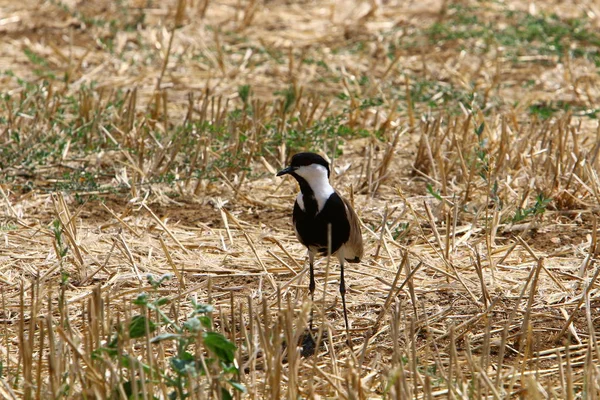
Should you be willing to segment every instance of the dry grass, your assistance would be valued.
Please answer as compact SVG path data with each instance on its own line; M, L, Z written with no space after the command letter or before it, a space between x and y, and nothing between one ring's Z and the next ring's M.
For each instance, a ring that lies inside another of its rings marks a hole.
M154 4L143 2L0 2L0 32L7 37L0 60L3 95L0 104L0 242L0 394L7 398L169 398L229 398L335 397L340 398L598 398L600 393L598 362L598 216L600 205L598 105L598 9L595 3L530 5L523 2L396 2L173 1ZM332 159L334 185L351 198L363 222L367 257L348 271L348 302L353 348L346 346L335 264L320 260L317 270L317 355L302 358L300 346L309 314L305 253L293 236L290 217L296 184L273 176L293 151L316 150ZM155 281L168 272L171 279Z

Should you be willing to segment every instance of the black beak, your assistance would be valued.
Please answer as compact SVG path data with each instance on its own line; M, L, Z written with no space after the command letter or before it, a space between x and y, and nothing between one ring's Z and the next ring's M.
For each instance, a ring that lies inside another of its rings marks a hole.
M281 176L292 173L296 168L290 166L278 172L276 176Z

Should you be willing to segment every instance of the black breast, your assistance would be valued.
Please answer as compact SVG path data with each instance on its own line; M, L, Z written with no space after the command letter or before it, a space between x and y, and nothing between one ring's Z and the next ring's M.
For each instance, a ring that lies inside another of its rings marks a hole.
M317 213L317 203L313 196L304 196L305 211L301 209L296 201L293 212L293 220L300 242L306 246L315 247L318 252L326 255L328 246L328 224L332 225L332 248L331 250L333 254L348 240L350 232L350 225L347 219L345 205L337 193L334 192L326 202L324 207L321 211Z

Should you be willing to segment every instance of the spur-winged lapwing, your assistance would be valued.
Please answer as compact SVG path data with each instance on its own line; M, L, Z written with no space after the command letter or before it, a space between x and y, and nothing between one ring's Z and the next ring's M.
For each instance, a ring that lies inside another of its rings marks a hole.
M330 171L328 162L322 157L314 153L307 152L294 155L291 160L290 166L278 172L277 176L289 174L296 179L300 187L300 191L295 202L293 212L293 225L298 240L308 248L310 276L309 290L314 301L315 280L313 267L315 255L328 255L329 225L331 226L330 249L332 255L337 255L340 265L340 293L342 299L347 338L350 344L345 296L346 290L344 276L344 262L359 263L364 251L359 219L349 202L336 192L329 182ZM312 308L311 310L310 327L312 331Z

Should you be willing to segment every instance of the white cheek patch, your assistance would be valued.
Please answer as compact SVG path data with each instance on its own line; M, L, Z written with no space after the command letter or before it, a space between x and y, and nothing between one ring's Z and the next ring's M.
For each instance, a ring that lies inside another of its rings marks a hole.
M330 196L334 193L334 189L329 183L327 170L324 166L317 164L313 164L308 166L302 166L295 170L295 173L306 180L313 192L318 205L318 213L322 210ZM300 193L296 199L301 209L304 210L304 201L302 193Z

